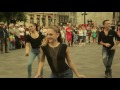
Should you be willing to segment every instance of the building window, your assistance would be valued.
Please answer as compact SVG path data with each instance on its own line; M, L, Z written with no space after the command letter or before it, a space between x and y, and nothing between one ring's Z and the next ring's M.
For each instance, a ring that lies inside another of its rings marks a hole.
M64 18L65 17L61 16L61 22L64 22Z
M52 20L51 16L48 16L48 24L50 27Z
M30 23L34 23L34 15L32 13L30 16Z
M68 21L68 16L65 16L64 18L64 22L67 23Z
M59 19L59 23L63 22L62 21L62 18L60 14Z
M45 17L47 16L43 15L42 18L42 22L44 27L46 25L45 21L46 21Z
M115 18L115 12L113 12L113 18Z
M39 27L40 23L40 15L37 15L37 24Z
M56 25L56 19L54 19L54 25Z

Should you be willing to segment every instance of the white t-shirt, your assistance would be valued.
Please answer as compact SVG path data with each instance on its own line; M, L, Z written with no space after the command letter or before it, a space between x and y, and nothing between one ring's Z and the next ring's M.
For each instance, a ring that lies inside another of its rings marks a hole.
M82 30L78 30L79 36L83 36L83 31Z
M61 33L61 37L64 38L65 38L65 34L64 30L61 30L60 33Z
M21 35L24 36L25 29L20 27L19 29L20 35L21 37Z
M87 36L87 30L83 30L83 36Z

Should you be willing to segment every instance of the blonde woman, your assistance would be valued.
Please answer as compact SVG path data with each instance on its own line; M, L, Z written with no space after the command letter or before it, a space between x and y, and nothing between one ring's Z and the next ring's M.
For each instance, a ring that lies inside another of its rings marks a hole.
M35 77L36 78L42 77L40 75L40 74L44 65L45 61L45 55L46 57L48 62L51 69L52 73L50 77L51 78L73 78L73 72L78 76L76 77L84 78L85 76L79 74L72 61L70 57L69 49L68 48L66 44L62 44L62 41L60 31L58 27L56 26L51 26L49 27L48 28L47 32L47 36L44 40L41 46L40 51L41 52L40 57L40 61L42 62L40 62L38 67L38 71ZM68 66L65 61L65 60L67 60Z

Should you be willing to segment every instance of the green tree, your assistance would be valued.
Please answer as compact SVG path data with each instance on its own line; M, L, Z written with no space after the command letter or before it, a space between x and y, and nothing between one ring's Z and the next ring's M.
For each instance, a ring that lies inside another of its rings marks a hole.
M21 21L22 21L26 22L27 20L27 18L25 12L0 12L0 21L4 22L5 24L6 22L8 27L10 23L16 24L16 22Z

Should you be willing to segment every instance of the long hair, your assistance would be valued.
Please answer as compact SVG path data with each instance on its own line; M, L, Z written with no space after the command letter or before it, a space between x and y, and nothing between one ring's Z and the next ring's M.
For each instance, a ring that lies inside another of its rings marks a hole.
M31 23L36 27L36 31L38 31L38 27L36 23Z
M47 29L51 29L55 31L57 33L59 33L59 36L57 40L58 40L58 42L62 43L61 33L60 32L60 28L58 26L54 25L47 27ZM48 40L47 37L45 37L42 42L41 46L46 46L48 44Z
M34 26L36 31L39 30L37 28L37 24L35 23L31 23L29 24Z

